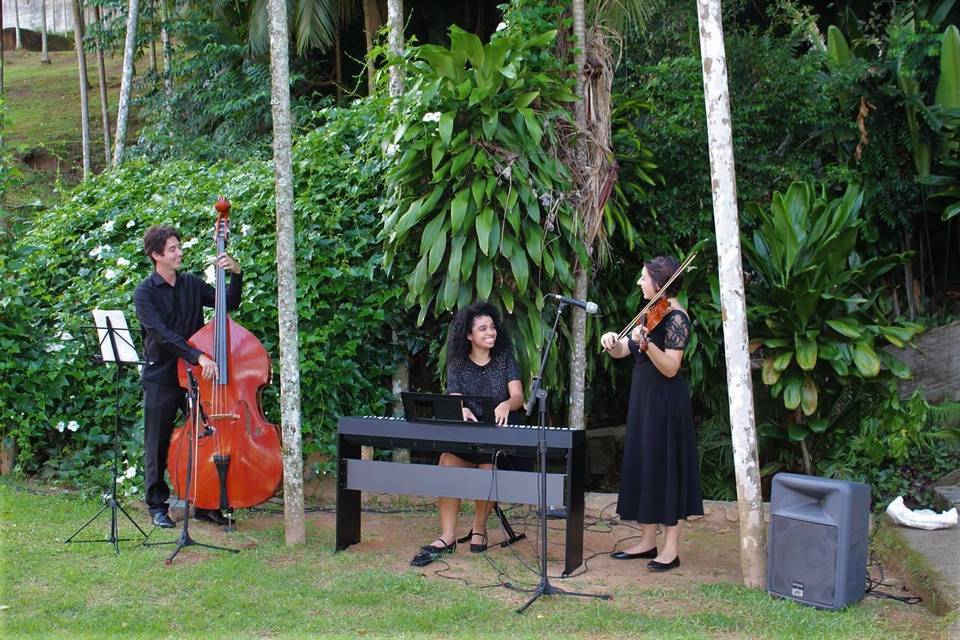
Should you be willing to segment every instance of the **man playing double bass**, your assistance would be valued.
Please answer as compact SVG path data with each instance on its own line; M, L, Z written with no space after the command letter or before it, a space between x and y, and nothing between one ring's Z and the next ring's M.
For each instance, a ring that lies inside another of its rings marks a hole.
M136 313L142 328L143 344L147 364L143 369L142 379L144 394L145 499L154 525L163 528L175 527L167 512L170 490L164 478L171 435L179 413L185 416L187 411L185 390L178 383L177 364L179 358L201 367L203 377L209 379L217 377L217 364L212 358L189 345L186 340L204 325L203 307L213 307L215 303L215 289L201 278L189 273L179 273L183 255L179 232L169 225L155 225L146 230L143 238L144 252L154 264L154 271L137 286L134 295ZM216 258L218 266L231 272L226 305L232 311L240 306L242 278L240 265L225 252ZM194 517L221 525L229 522L219 510L194 509Z

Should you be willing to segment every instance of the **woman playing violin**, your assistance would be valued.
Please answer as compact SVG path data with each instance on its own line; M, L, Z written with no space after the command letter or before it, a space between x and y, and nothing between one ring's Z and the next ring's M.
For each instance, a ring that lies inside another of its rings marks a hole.
M686 312L677 302L678 282L675 278L657 303L647 312L644 323L622 338L613 332L602 334L601 345L611 357L622 358L632 355L634 360L617 512L622 520L637 521L641 526L640 540L632 547L611 553L617 560L649 559L648 568L652 571L666 571L679 566L680 520L703 513L695 429L688 386L679 371L690 334L690 322ZM638 283L646 300L652 300L668 280L677 272L679 265L673 257L658 257L645 263ZM657 548L657 524L664 525L665 534L662 546Z

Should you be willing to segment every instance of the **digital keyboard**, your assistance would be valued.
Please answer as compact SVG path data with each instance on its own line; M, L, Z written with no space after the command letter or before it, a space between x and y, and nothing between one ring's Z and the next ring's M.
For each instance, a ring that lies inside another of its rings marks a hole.
M489 454L492 461L498 452L521 458L536 456L538 449L538 427L514 425L498 426L489 425L420 423L392 418L347 416L339 419L337 441L337 500L336 549L341 550L360 541L361 525L361 491L432 497L442 496L537 505L539 501L539 475L532 471L517 471L499 468L495 470L362 460L360 453L362 445L382 449L404 448L418 451ZM547 506L565 505L567 511L564 573L569 574L582 563L585 465L585 435L583 431L560 427L548 427L545 431L548 464L547 483Z

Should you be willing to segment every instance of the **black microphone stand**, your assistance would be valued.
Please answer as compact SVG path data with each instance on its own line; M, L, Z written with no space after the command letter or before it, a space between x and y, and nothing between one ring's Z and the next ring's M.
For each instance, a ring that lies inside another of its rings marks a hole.
M547 499L547 457L546 428L546 401L548 393L542 385L542 379L552 344L555 338L559 320L566 303L560 300L553 326L543 347L538 373L531 382L530 393L526 406L526 412L529 417L533 413L534 403L538 406L539 413L538 424L538 438L539 482L538 503L540 534L540 580L531 597L524 605L517 609L517 613L522 613L536 600L542 595L564 595L597 598L608 600L612 597L606 594L596 594L568 591L555 587L549 581L547 566L547 543L548 533L546 517Z
M190 414L189 428L187 469L185 482L183 522L180 534L176 541L154 542L144 542L143 546L157 546L169 544L174 544L175 548L167 558L164 564L171 565L173 560L184 547L191 546L197 546L239 554L240 550L197 542L189 535L190 506L190 490L195 464L194 449L198 438L201 421L205 422L199 400L199 387L197 381L189 367L187 367L190 389L187 395Z
M122 506L117 496L118 465L119 449L120 382L122 369L125 364L146 364L141 361L122 361L116 339L118 329L112 326L111 318L106 317L106 327L96 327L106 330L106 335L109 339L112 352L116 366L115 381L115 392L112 481L110 493L101 509L74 533L64 541L64 543L99 542L107 542L113 545L116 553L119 554L119 542L131 540L131 538L119 538L119 528L118 511L127 518L146 539L147 534L132 518ZM75 540L73 539L108 509L111 510L110 532L107 538L94 540ZM93 361L109 361L100 356L94 356Z

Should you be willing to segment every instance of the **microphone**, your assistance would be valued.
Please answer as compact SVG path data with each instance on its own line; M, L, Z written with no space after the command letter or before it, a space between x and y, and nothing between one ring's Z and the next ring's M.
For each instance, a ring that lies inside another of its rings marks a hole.
M547 299L553 299L559 302L576 306L582 309L589 314L595 314L600 310L596 303L587 301L583 301L553 293L545 295Z

